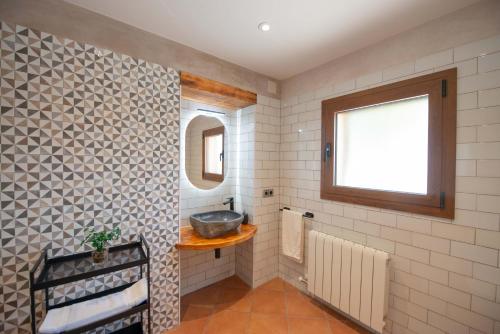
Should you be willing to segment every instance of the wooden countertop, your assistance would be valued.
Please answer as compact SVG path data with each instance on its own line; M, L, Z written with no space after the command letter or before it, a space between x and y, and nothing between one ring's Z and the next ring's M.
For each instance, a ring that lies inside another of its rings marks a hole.
M204 250L228 247L234 245L241 243L250 239L256 234L257 226L250 224L241 224L239 230L230 232L220 237L209 239L203 237L196 233L191 226L185 226L180 228L180 241L174 246L178 249Z

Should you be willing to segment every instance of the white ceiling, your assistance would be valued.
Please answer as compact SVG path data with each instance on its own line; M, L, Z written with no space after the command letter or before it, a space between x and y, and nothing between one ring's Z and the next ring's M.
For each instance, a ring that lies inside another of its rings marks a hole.
M66 1L205 52L225 60L277 79L285 79L329 61L456 10L474 3L479 0L209 0L66 0ZM271 31L264 33L257 29L258 24L263 21L271 23Z

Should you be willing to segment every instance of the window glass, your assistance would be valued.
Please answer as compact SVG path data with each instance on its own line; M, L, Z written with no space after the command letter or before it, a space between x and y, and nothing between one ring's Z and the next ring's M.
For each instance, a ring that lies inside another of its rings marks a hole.
M205 172L213 174L222 174L223 162L223 158L222 154L223 150L223 134L205 136Z
M429 115L428 108L429 100L428 95L415 97L378 104L336 113L335 122L336 136L334 182L339 186L420 194L427 194L428 148L428 123Z

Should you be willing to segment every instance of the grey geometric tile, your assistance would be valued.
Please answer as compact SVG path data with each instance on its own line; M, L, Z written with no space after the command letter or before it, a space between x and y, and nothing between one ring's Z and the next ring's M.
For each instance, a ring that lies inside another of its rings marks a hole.
M152 249L152 323L155 334L176 324L179 318L179 258L174 246L178 239L179 181L179 74L175 70L89 45L20 26L0 22L0 263L0 333L29 332L29 310L28 271L42 249L48 245L54 257L84 250L80 245L85 227L110 228L117 226L123 230L120 242L129 242L143 232ZM138 272L124 271L52 290L50 302L66 300L105 289L136 278ZM100 332L114 330L123 323L118 321ZM42 316L41 295L37 295L38 313Z

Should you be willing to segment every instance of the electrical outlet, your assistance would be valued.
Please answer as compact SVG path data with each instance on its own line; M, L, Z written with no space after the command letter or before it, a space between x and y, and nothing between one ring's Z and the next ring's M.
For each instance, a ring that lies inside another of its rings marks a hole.
M263 192L263 197L272 197L274 194L274 190L272 189L264 189Z

